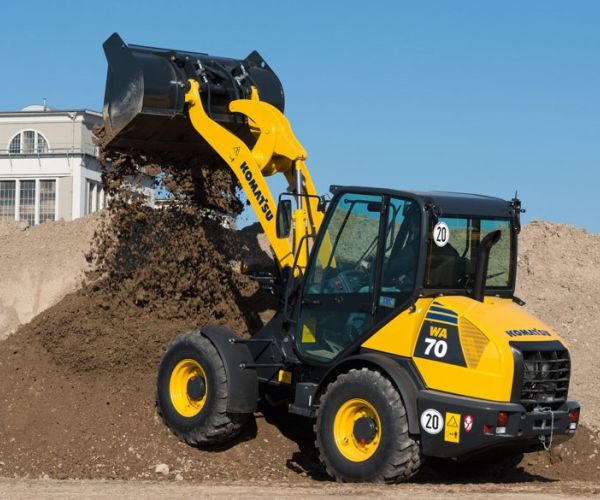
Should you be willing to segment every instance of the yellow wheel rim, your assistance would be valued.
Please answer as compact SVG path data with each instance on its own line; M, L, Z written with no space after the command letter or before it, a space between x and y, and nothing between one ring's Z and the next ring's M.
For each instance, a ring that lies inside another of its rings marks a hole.
M354 398L343 403L335 415L333 429L335 442L340 453L347 459L354 462L359 462L366 461L374 455L379 445L381 438L381 422L378 414L373 405L364 399ZM364 437L360 440L355 434L355 428L357 421L364 418L370 419L375 426L372 439L370 435L368 442Z
M208 391L208 387L206 375L202 367L196 360L190 359L184 359L177 364L171 373L169 385L170 395L172 403L176 411L181 415L189 418L198 415L204 406L206 402ZM203 394L199 399L195 399L188 393L188 384L194 377L199 377L203 380L205 389Z

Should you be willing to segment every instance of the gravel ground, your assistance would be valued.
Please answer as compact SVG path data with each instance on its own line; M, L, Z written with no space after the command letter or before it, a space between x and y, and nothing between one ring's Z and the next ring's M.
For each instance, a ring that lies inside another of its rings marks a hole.
M380 498L433 498L442 495L446 499L482 498L491 499L510 499L518 495L520 499L538 500L596 497L600 492L600 482L575 482L563 481L555 483L499 484L492 483L451 485L447 484L410 484L390 486L322 484L311 486L295 486L283 483L265 483L251 486L243 484L171 483L144 481L65 481L43 480L0 480L0 498L23 499L37 498L56 499L78 499L82 498L115 500L132 498L157 499L178 499L197 498L220 499L241 498L255 500L299 499L314 498L328 499L339 498L367 499Z

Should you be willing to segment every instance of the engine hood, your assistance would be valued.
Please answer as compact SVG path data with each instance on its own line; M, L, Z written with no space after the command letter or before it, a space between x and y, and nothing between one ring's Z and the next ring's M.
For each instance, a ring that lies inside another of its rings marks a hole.
M465 318L480 330L493 342L498 346L507 345L512 341L526 342L559 341L566 346L565 341L553 330L547 325L508 299L486 297L484 302L479 302L468 297L453 296L435 299L435 303L439 304Z

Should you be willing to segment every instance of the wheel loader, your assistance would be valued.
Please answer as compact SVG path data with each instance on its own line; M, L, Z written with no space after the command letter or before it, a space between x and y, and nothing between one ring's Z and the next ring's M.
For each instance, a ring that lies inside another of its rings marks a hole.
M568 397L571 362L568 347L555 331L525 311L515 292L521 201L473 194L395 190L392 178L385 187L331 186L331 199L318 196L305 161L308 156L284 115L284 92L277 75L256 51L243 60L127 44L115 33L104 43L108 72L103 114L110 147L140 152L168 151L217 157L235 173L272 247L278 271L267 275L248 265L246 271L281 296L280 307L271 321L246 340L221 325L203 325L176 338L165 350L157 375L157 408L167 426L181 439L192 445L208 446L227 441L237 434L262 400L267 404L286 404L289 412L313 420L319 458L328 474L338 481L398 482L411 479L428 458L456 461L495 461L555 445L572 437L578 426L581 405ZM284 175L290 187L275 199L265 179L278 173Z

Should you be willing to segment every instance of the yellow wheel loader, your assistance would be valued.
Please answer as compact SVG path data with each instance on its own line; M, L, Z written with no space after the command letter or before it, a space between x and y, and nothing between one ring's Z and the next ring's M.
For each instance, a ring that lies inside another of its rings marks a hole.
M279 79L256 51L243 60L214 57L206 54L128 45L116 33L103 44L109 65L103 118L113 147L142 151L156 150L215 155L231 168L239 180L272 247L278 267L276 275L255 274L257 279L281 293L281 306L274 318L248 340L222 326L204 325L175 339L166 349L157 374L157 405L163 420L176 435L194 446L220 443L236 434L260 401L286 403L290 413L313 419L317 450L325 470L338 481L396 482L411 479L428 456L458 461L499 459L555 445L573 436L578 426L580 405L568 397L571 362L567 346L555 331L522 309L523 302L514 295L521 201L462 193L405 191L388 187L331 186L332 199L318 197L305 162L307 154L294 135L283 111L283 90ZM270 192L266 177L283 173L290 188L276 200Z

